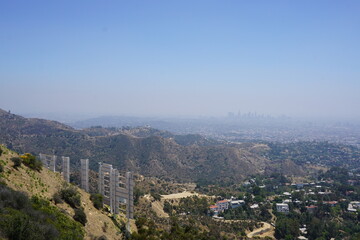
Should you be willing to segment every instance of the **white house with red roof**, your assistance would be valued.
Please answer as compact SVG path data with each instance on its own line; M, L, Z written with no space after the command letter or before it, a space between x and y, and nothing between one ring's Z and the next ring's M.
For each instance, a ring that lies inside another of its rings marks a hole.
M228 209L229 207L230 201L225 199L225 200L218 201L216 204L217 207L218 205L218 211L222 212L223 211Z
M210 208L210 211L214 212L214 213L216 216L219 210L218 206L216 205L212 205L208 208Z

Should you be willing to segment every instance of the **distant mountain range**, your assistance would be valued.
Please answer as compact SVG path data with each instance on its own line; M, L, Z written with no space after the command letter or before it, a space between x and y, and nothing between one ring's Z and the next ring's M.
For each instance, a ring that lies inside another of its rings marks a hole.
M308 161L316 164L319 158L323 164L329 163L337 166L342 164L342 159L347 159L356 165L360 161L356 160L360 151L355 147L345 147L341 145L310 142L306 144L297 144L289 145L277 143L230 143L225 141L208 138L197 134L179 135L166 131L154 129L150 127L130 127L114 128L92 127L79 130L55 121L31 118L26 118L0 110L0 143L4 144L15 151L22 152L55 154L59 156L70 156L72 166L79 166L80 158L90 158L90 168L97 170L98 162L110 163L122 171L130 170L148 176L153 176L184 181L231 182L236 182L250 175L266 172L278 172L287 175L303 175L305 171L303 167Z
M97 169L97 163L101 161L113 164L121 170L131 170L144 175L162 177L184 181L196 181L200 179L205 179L209 181L237 181L249 175L265 171L269 160L254 152L256 146L248 147L237 145L229 145L197 135L185 135L181 136L145 127L132 129L128 128L121 129L96 127L79 130L57 122L40 119L29 119L0 110L0 142L19 152L29 152L33 154L44 153L70 157L73 165L79 165L80 158L89 158L91 169Z

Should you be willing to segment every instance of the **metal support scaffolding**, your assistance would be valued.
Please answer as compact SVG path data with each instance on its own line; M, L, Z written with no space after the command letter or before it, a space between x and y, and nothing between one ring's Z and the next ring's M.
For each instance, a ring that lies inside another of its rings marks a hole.
M56 168L56 158L58 158L54 155L48 155L40 153L39 155L40 159L44 166L54 172L56 171L55 166Z
M81 159L81 166L80 170L81 176L81 188L83 189L87 192L89 192L89 159Z
M126 207L125 213L128 219L133 219L133 189L134 185L132 173L128 171L123 177L118 170L113 168L111 164L99 163L99 191L104 197L104 203L109 205L112 213L117 214L121 211L123 205Z
M70 159L71 158L67 157L62 156L62 172L63 178L66 180L64 181L70 182Z

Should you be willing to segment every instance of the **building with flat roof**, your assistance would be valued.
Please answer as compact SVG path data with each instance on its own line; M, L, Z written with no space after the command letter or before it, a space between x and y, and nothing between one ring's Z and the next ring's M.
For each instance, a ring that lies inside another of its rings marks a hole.
M289 205L286 203L276 203L276 206L277 212L286 213L290 212L289 211Z
M241 206L245 204L245 201L243 200L231 200L230 203L230 207L232 208L236 208Z

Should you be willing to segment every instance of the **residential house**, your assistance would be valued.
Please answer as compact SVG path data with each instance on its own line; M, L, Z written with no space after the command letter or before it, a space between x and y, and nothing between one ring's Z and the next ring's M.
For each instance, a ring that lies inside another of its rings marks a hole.
M307 212L312 213L316 212L315 211L318 207L314 205L309 205L311 206L306 206Z
M210 211L214 212L215 215L219 214L218 213L218 209L219 210L217 205L212 205L209 207Z
M337 206L335 205L339 202L335 201L324 201L323 203L327 205L330 205L332 207Z
M230 207L232 208L236 208L241 206L245 204L245 201L243 200L231 200L230 203Z
M290 212L289 211L289 205L285 203L277 203L276 206L277 212L286 213Z
M357 212L358 210L359 208L360 210L360 202L358 201L353 201L349 203L348 206L347 210L353 212Z
M216 204L217 208L218 206L218 211L221 212L228 209L230 204L230 201L228 200L220 200L222 201L218 201Z

